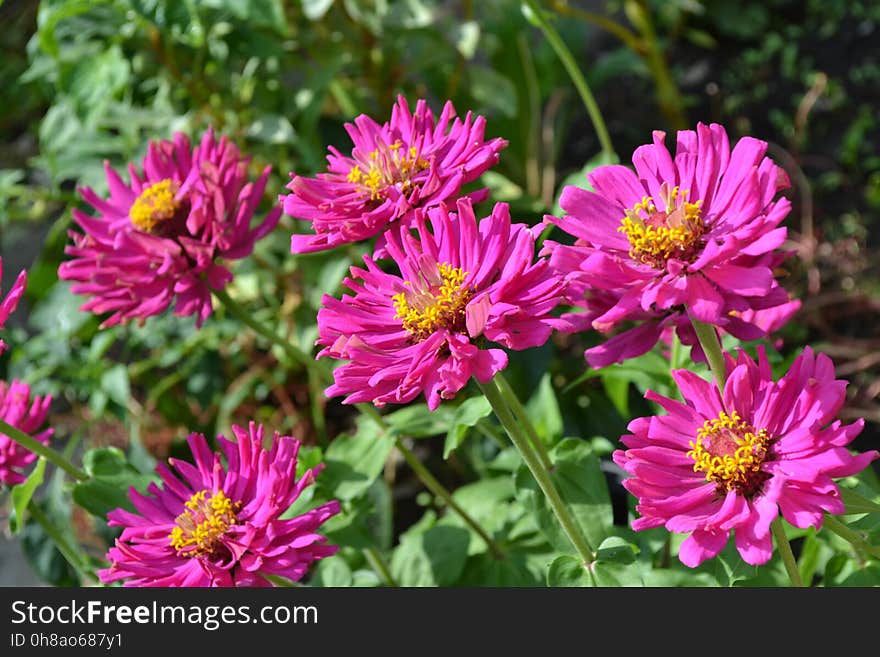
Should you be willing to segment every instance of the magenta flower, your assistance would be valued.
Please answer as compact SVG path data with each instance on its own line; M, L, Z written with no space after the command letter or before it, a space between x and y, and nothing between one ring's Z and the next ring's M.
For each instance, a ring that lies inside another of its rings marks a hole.
M484 140L485 118L468 113L463 121L457 118L452 103L447 101L437 122L424 99L418 100L413 114L404 96L400 96L388 122L380 125L364 114L345 126L354 144L351 156L345 156L331 145L327 172L308 179L291 172L290 194L281 197L285 214L312 222L315 235L292 235L291 248L292 253L306 253L334 248L341 244L368 239L380 233L392 222L410 215L415 208L426 208L457 197L463 185L475 180L485 171L498 162L500 150L507 146L507 141L500 138ZM476 202L487 198L487 189L468 195Z
M550 271L546 260L534 261L535 235L526 224L512 224L507 204L496 204L491 215L477 222L470 200L459 199L456 213L450 213L445 204L417 214L413 229L401 224L385 233L385 248L401 273L386 273L371 257L365 257L366 270L353 267L344 284L354 293L339 300L325 294L318 316L319 344L325 347L318 355L352 361L335 369L335 383L326 389L327 396L348 395L344 403L372 402L379 407L389 402L403 405L424 392L429 408L436 409L442 399L451 399L473 376L485 383L508 364L505 350L484 345L486 339L516 351L544 344L557 324L550 313L563 298L563 282Z
M0 292L0 329L2 329L9 316L15 309L24 293L26 285L26 273L23 269L16 279L11 288L5 297ZM0 355L7 349L6 343L0 338ZM2 258L0 258L0 279L2 279Z
M83 198L100 213L96 218L74 209L73 217L85 233L70 232L73 242L65 251L74 258L60 265L59 278L75 281L72 292L90 297L81 310L110 314L101 327L160 314L174 302L174 313L181 316L196 315L197 327L212 313L211 290L224 288L233 278L231 271L217 261L244 258L252 252L255 241L272 231L281 215L281 208L273 208L259 225L251 229L251 220L263 196L271 167L266 167L255 183L247 181L248 158L242 157L235 145L224 137L217 141L211 128L193 150L187 137L177 132L172 141L150 142L141 174L129 165L130 183L126 185L119 175L105 162L110 198L104 201L88 188L80 189Z
M792 526L821 528L824 513L840 514L846 511L834 479L856 474L880 455L876 450L854 455L845 447L863 430L863 419L847 425L833 419L845 402L846 381L835 380L832 360L806 347L779 382L774 382L764 350L760 350L757 364L741 349L736 360L726 354L728 378L722 396L715 385L686 370L673 371L685 404L648 391L645 397L660 404L669 415L638 418L629 424L630 433L620 438L628 449L615 451L612 459L632 476L622 483L638 500L636 509L640 516L631 523L634 530L665 526L670 532L691 533L681 544L679 558L686 566L695 567L720 553L733 530L737 549L747 564L765 564L772 555L771 523L780 513Z
M47 446L53 434L53 429L49 428L39 431L40 427L46 422L52 400L51 396L31 396L30 387L26 383L14 380L9 384L0 380L0 419L34 438ZM27 480L22 470L38 457L0 431L0 481L11 487Z
M698 124L696 131L678 131L674 158L664 145L665 133L655 130L653 144L641 146L632 154L635 171L620 165L601 166L588 175L595 192L569 186L564 189L559 203L568 215L544 219L577 238L573 246L546 241L544 253L551 255L551 265L570 280L571 302L587 310L570 316L570 331L590 328L609 333L629 322L637 323L585 353L591 366L600 367L639 355L653 348L665 327L674 326L684 344L697 345L687 314L745 340L756 340L784 323L799 307L777 283L773 270L788 254L778 251L788 232L780 225L791 207L788 199L774 197L789 184L785 172L764 155L768 144L750 137L742 138L731 151L723 126ZM694 356L701 359L702 351L696 348Z
M225 466L219 453L211 453L204 435L192 433L188 440L195 464L169 458L173 471L162 463L156 468L164 486L150 485L145 496L132 489L129 495L139 515L120 508L108 513L109 525L125 527L107 557L112 566L97 573L103 583L124 580L124 586L224 587L270 586L264 575L278 575L293 581L301 580L313 562L336 553L338 547L325 544L325 538L316 532L321 524L341 510L338 501L331 501L299 516L281 518L306 487L312 484L323 465L307 471L299 480L295 478L299 440L275 433L270 451L263 448L264 427L250 423L248 430L233 425L236 442L217 436L226 461Z

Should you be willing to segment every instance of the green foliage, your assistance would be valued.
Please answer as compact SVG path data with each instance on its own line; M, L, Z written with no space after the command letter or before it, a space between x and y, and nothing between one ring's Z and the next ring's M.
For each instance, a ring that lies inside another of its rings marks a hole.
M288 360L282 348L253 333L217 303L204 327L168 312L139 324L105 327L56 274L70 240L72 210L91 211L76 188L108 194L104 162L123 173L145 155L148 142L182 131L194 138L211 125L251 156L250 173L273 167L258 215L274 206L293 172L309 176L326 169L327 146L350 150L345 124L364 112L382 123L398 95L427 99L437 114L448 98L463 117L469 110L486 118L486 136L509 140L498 164L467 188L491 191L476 213L483 217L495 201L508 203L515 221L536 225L548 214L563 216L559 197L567 185L590 189L588 174L601 165L630 163L603 153L574 87L528 8L518 2L270 0L44 0L6 11L0 81L9 98L0 115L0 248L5 262L28 267L28 296L2 335L14 348L0 359L0 376L28 381L35 393L54 395L52 423L66 455L83 466L89 478L69 483L39 460L27 479L0 499L34 573L51 586L79 586L116 536L105 515L115 507L133 510L128 493L159 481L153 467L168 457L191 458L182 438L195 430L211 437L253 420L303 441L297 471L326 466L284 517L339 499L343 510L321 529L340 552L320 562L303 582L310 586L379 586L386 578L376 558L402 586L785 586L787 574L778 555L761 568L744 564L732 539L716 559L690 570L677 559L682 536L659 528L635 533L628 526L638 514L611 456L631 419L658 412L644 393L678 396L669 368L708 369L663 344L628 362L592 370L582 352L606 338L594 331L554 336L540 347L510 353L506 374L553 463L551 478L596 555L592 563L582 563L529 470L473 384L431 412L422 399L382 410L384 426L324 393L332 364L318 359L319 380ZM872 3L702 0L609 3L596 11L631 35L636 46L566 1L545 12L579 63L607 119L618 153L627 154L656 130L671 132L678 117L723 122L732 133L759 135L793 178L790 246L799 251L783 284L805 302L802 318L781 330L782 343L741 343L727 335L725 347L766 348L775 374L786 371L798 347L817 335L844 355L873 342L857 312L875 309L878 289L873 253L880 184L875 94L880 75L871 47L880 13ZM253 318L311 357L316 355L316 317L325 295L340 296L343 280L373 246L365 243L298 257L289 253L290 234L308 230L307 223L285 215L248 258L229 263L236 277L226 290ZM789 530L802 578L814 586L880 586L880 483L871 470L841 483L853 542L827 530ZM462 510L484 530L494 546L418 478L394 448L397 440L413 445ZM852 415L876 398L876 364L870 353L850 359ZM65 554L27 508L43 512L69 545L104 543L88 554ZM845 65L831 57L840 34L853 37ZM855 312L831 313L841 297L857 299ZM571 239L548 225L537 241ZM77 506L91 517L72 521Z
M109 447L89 450L83 457L83 466L89 478L74 485L72 493L73 500L90 513L103 519L110 510L121 508L134 512L135 510L129 498L129 489L133 488L142 494L151 482L158 482L158 477L153 474L142 474L128 463L123 452L119 448Z

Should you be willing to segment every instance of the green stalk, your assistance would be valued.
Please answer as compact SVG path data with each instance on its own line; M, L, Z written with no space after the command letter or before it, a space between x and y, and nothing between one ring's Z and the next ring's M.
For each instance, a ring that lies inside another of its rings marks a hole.
M53 542L59 551L65 559L77 573L83 581L97 581L96 577L90 571L83 563L78 552L70 546L65 538L54 524L50 520L38 505L32 500L28 503L27 509L30 515L38 522L46 534Z
M0 432L6 435L11 439L24 447L28 450L44 458L69 474L75 479L82 481L89 478L88 474L76 467L66 458L61 454L1 419L0 420Z
M723 392L726 379L726 369L721 345L714 326L704 323L690 315L690 319L693 325L700 343L707 358L710 369L714 377L719 390Z
M460 516L480 537L488 546L496 559L501 560L505 555L501 549L476 520L471 517L453 498L451 494L431 473L409 448L405 445L401 439L397 437L395 445L416 475L434 495L441 498L445 504Z
M315 367L315 361L292 343L280 336L276 332L255 319L252 314L230 296L226 290L221 288L211 291L232 314L255 332L283 349L285 353L293 362L297 363L307 370Z
M781 518L778 515L771 524L771 530L791 583L795 587L803 587L804 585L801 579L800 572L795 559L789 542L786 536Z
M499 391L519 424L524 428L541 462L542 467L548 471L552 471L553 465L546 447L535 429L533 424L530 419L526 410L516 394L500 371L496 373L494 380L498 385Z
M608 131L600 110L590 89L572 54L559 34L546 18L537 0L524 0L532 12L540 28L561 61L580 95L593 125L602 148L603 153L610 159L616 156Z
M404 443L400 437L396 437L395 445L416 475L431 493L438 497L450 508L461 517L464 522L474 530L489 547L496 559L504 559L505 555L501 549L476 520L471 517L453 498L451 493L441 484L421 462L418 458ZM388 423L370 403L355 404L360 411L372 419L385 431L389 431Z
M379 551L374 547L364 548L364 555L370 565L387 587L398 587L398 584L392 575L388 566Z
M825 514L824 522L824 526L851 544L858 551L872 556L875 558L880 558L880 546L874 546L867 542L865 538L857 531L851 528L833 516Z
M673 80L665 58L659 44L651 17L651 11L645 0L628 0L624 3L627 15L640 32L640 42L646 45L646 51L643 57L646 64L650 68L656 89L657 100L661 110L673 128L679 130L687 128L689 124L685 115L684 106L680 92Z
M595 554L563 501L550 476L548 470L544 468L539 458L530 443L530 439L507 405L497 383L492 380L485 384L478 382L480 388L534 477L539 485L563 530L578 553L585 568L589 570L589 566L595 559Z
M279 346L290 360L305 369L308 375L311 418L320 443L326 443L326 424L320 399L322 393L323 367L291 342L257 320L242 306L229 295L225 289L213 290L214 294L232 314L255 332L266 339L271 343Z

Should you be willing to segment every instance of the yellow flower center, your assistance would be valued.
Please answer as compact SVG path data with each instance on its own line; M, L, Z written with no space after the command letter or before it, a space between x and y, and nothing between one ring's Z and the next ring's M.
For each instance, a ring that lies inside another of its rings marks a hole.
M383 145L369 154L369 164L356 164L350 171L347 177L348 182L360 185L365 193L370 193L370 200L380 200L383 196L382 191L389 186L398 185L404 194L408 193L412 188L413 183L411 179L415 174L428 168L430 164L418 155L417 147L410 147L407 152L401 148L402 144L399 140L393 144L387 146Z
M411 288L403 293L395 294L392 298L397 318L401 319L404 327L416 342L422 341L438 330L443 329L454 331L463 330L465 319L465 308L471 296L471 290L462 286L468 273L447 263L437 265L437 272L422 273L422 280L416 286L407 281L406 285Z
M625 234L630 244L629 254L632 259L658 269L664 269L670 257L692 263L696 256L705 228L701 218L700 208L702 201L687 202L688 191L679 192L679 188L663 183L661 193L666 209L662 211L657 209L653 197L645 196L642 201L626 211L618 231Z
M180 208L180 204L175 198L178 188L177 184L169 179L165 179L144 188L129 210L129 216L133 225L139 230L149 233L156 233L165 224L174 218Z
M202 490L191 497L185 504L186 510L175 519L176 525L169 535L170 544L181 556L194 557L212 553L218 548L221 538L231 525L237 521L236 512L241 503L233 503L221 490L211 494L208 490Z
M697 434L697 440L689 443L691 449L686 455L694 460L693 472L705 472L707 481L715 482L721 491L737 490L741 494L748 497L757 492L770 475L760 469L762 465L767 459L769 443L771 439L767 431L763 429L757 431L735 412L728 414L722 411L716 419L707 420Z

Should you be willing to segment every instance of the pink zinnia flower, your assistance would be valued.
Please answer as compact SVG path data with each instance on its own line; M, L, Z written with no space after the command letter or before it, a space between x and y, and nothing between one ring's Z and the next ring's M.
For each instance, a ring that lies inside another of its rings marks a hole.
M233 278L231 271L217 261L244 258L252 252L255 241L272 231L281 215L281 208L273 208L259 225L251 229L251 221L263 195L271 167L266 167L255 183L247 181L248 160L224 137L217 141L211 128L193 150L187 137L177 132L172 140L150 142L141 174L129 165L130 183L126 184L108 163L104 163L111 197L104 201L89 188L80 189L83 198L100 213L95 217L74 209L73 217L85 233L70 232L74 244L65 250L74 259L60 264L59 277L76 282L71 291L91 297L81 308L98 314L112 312L101 326L109 326L162 313L174 302L174 313L181 316L196 315L197 327L212 313L211 290L224 288Z
M5 297L0 292L0 329L2 329L9 316L15 309L24 293L26 285L26 273L23 269L16 279L11 288ZM0 338L0 355L7 349L6 343ZM0 279L2 279L2 258L0 258Z
M424 100L418 100L413 114L404 96L400 96L388 122L380 125L364 114L345 126L354 144L351 156L345 156L331 145L327 172L308 178L291 173L290 194L282 196L284 212L290 216L312 222L315 235L292 235L291 247L292 253L305 253L334 248L341 244L368 239L382 232L389 223L407 216L416 208L426 208L446 200L452 201L458 196L463 185L475 180L499 160L498 152L507 146L507 141L500 138L484 140L485 118L467 113L463 122L457 117L452 103L447 101L437 121ZM469 195L475 202L486 199L487 189Z
M364 257L366 269L354 268L344 283L354 294L338 299L325 295L318 315L319 343L325 347L318 355L352 361L334 370L335 383L326 389L327 396L348 395L344 403L372 402L380 407L388 402L403 404L424 393L429 407L435 410L442 399L451 399L473 376L485 383L508 364L505 350L484 345L485 339L518 351L545 343L557 323L549 314L563 298L563 282L550 271L546 260L535 261L535 234L526 224L512 224L507 204L496 204L491 215L477 222L470 200L459 199L456 213L450 213L445 204L417 215L413 229L400 224L385 234L385 248L401 273L386 273L371 257Z
M788 254L775 250L785 241L787 229L779 226L791 208L788 199L774 197L789 184L785 172L764 155L768 144L748 136L740 140L731 151L723 126L698 124L697 131L678 131L674 158L664 144L665 132L654 131L654 143L639 147L633 154L634 171L622 165L601 166L588 175L594 192L567 185L559 201L567 216L545 218L576 238L573 246L546 241L544 253L551 254L551 265L571 280L572 303L585 307L587 312L570 314L571 330L590 328L607 333L631 321L637 324L585 353L592 367L600 367L645 353L655 344L666 326L674 326L684 344L697 345L688 314L744 340L755 340L783 324L799 307L777 283L773 271ZM695 356L703 357L697 346Z
M854 455L845 447L863 430L863 419L847 425L833 419L845 401L846 381L835 380L832 360L806 347L779 382L774 381L764 350L760 350L757 364L741 349L736 360L726 354L728 378L721 395L716 385L685 369L673 372L685 404L649 391L645 397L660 404L669 415L638 418L629 424L630 433L620 438L628 449L615 451L612 459L632 476L622 483L638 500L636 509L641 516L631 523L635 530L664 526L671 532L690 533L681 545L679 559L692 568L722 552L733 530L737 549L747 564L765 564L772 555L771 523L780 513L792 526L821 528L823 513L840 514L846 511L834 478L856 475L880 455L876 450Z
M320 525L340 510L339 502L333 500L301 515L289 518L281 518L306 487L312 484L323 465L306 471L300 480L295 479L299 440L275 433L270 451L263 448L263 427L250 423L248 430L233 425L236 442L218 435L218 442L226 459L224 464L219 453L212 453L204 436L194 433L187 438L195 463L168 459L175 472L163 464L156 467L164 486L150 485L145 496L132 489L129 495L139 515L120 508L108 513L109 525L125 527L107 557L112 566L97 573L104 583L125 579L124 586L226 587L233 586L270 586L264 575L278 575L297 582L305 575L313 562L336 553L338 547L325 544L325 538L317 532Z
M46 421L52 399L51 396L35 396L31 399L31 391L28 384L14 380L9 384L0 380L0 419L27 434L47 446L54 430L50 428L38 431ZM21 472L38 457L0 431L0 481L11 487L24 482L27 477Z

